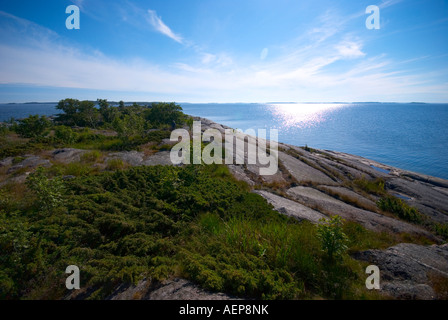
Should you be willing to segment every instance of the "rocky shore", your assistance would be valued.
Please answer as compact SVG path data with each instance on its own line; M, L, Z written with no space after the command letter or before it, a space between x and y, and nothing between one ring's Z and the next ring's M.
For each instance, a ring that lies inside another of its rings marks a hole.
M428 239L433 245L424 245L403 243L384 250L370 250L353 253L354 258L377 265L381 272L381 292L393 298L404 299L442 299L436 287L442 279L448 278L448 247L439 236L422 226L405 221L381 211L376 204L381 197L374 192L370 193L354 187L352 182L357 179L374 180L379 178L383 181L386 192L401 199L409 205L418 209L429 221L444 225L448 223L448 181L446 180L388 166L362 157L334 151L313 149L278 143L279 168L276 174L269 176L258 175L260 164L228 164L229 169L236 179L247 182L254 192L262 196L280 213L299 219L318 223L321 218L338 215L346 220L355 222L372 231L411 235ZM184 279L177 279L160 284L157 288L149 286L144 281L135 286L118 288L109 299L224 299L233 298L223 294L207 293ZM31 171L38 166L50 166L54 163L62 163L66 164L79 161L86 150L67 148L42 152L38 155L26 154L21 161L11 158L0 159L0 165L7 174L0 185L13 181L23 182ZM109 153L104 156L103 163L94 164L104 168L109 159L120 159L129 166L152 165L171 165L169 150L151 154L135 151ZM203 118L194 118L201 121L203 131L209 128L217 129L223 134L227 127ZM244 139L244 134L235 133L237 139ZM166 139L161 144L176 144Z

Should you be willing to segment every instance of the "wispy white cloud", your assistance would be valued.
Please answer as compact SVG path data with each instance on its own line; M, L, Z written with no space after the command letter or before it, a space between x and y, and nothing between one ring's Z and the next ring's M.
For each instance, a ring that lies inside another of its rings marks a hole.
M152 10L148 9L150 10L147 10L148 15L147 20L152 27L159 32L168 37L179 43L183 43L183 38L179 35L174 33L162 20L157 14L156 11Z

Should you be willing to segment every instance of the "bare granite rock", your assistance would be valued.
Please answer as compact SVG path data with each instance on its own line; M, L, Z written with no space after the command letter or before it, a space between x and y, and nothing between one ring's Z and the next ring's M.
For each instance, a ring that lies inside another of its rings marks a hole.
M306 220L310 221L314 223L318 223L321 218L327 217L321 213L301 204L285 198L266 191L260 190L252 191L262 196L271 204L272 204L275 210L281 213L298 219L299 220Z
M297 181L302 182L308 181L320 184L334 185L335 183L333 180L322 172L310 166L304 162L289 155L280 151L279 154L279 158L282 162L284 166L289 172Z
M3 159L0 161L0 167L9 166L11 166L13 163L14 158L12 157L8 157Z
M127 163L132 166L137 166L142 165L144 158L144 154L143 152L133 151L122 151L124 152L120 152L110 153L105 159L106 164L109 160L115 159L119 159L126 163Z
M330 214L338 215L345 219L358 222L366 228L375 231L390 231L399 233L404 232L422 235L432 239L437 239L430 232L418 227L402 221L370 211L358 208L336 199L318 190L312 188L301 186L290 188L286 193L302 203L318 207L321 210Z
M38 156L30 155L24 159L24 160L13 166L8 169L7 173L9 174L14 172L20 169L31 169L29 170L36 168L40 166L49 167L52 165L50 161L46 159L44 159Z
M157 165L173 165L170 158L170 151L162 151L157 153L146 158L142 163L142 165L150 166Z
M368 250L352 254L355 259L366 261L379 267L381 279L380 284L381 290L387 294L399 299L424 299L424 300L440 298L432 287L432 280L435 277L448 279L448 244L425 246L407 243L402 243L384 250Z
M114 292L105 299L108 300L236 300L237 298L221 293L215 293L204 290L188 280L176 278L172 280L167 280L161 283L152 284L150 280L144 279L139 281L137 285L122 284L116 288Z
M61 162L66 164L80 161L81 159L82 154L83 154L88 151L84 150L71 148L65 148L61 149L53 150L52 155L54 160Z

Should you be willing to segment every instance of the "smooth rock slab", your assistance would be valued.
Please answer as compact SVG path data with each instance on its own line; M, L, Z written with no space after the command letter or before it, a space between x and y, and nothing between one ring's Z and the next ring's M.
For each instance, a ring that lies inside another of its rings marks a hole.
M302 182L309 181L320 184L327 184L332 185L336 183L334 181L322 172L291 156L283 152L279 151L279 158L280 160L288 171L297 181Z
M423 235L431 239L437 240L431 233L423 229L402 221L373 212L361 209L347 204L313 188L300 186L288 189L287 194L303 203L313 206L318 206L322 211L330 213L328 214L338 215L345 219L358 222L366 228L375 231L390 231L400 233L404 232Z
M33 156L28 157L19 163L9 168L7 172L8 174L24 168L31 169L33 169L39 166L49 167L52 165L50 161L46 159L44 159L38 156Z
M263 190L256 190L252 192L259 194L264 197L269 203L273 205L275 210L281 213L298 219L299 220L306 220L310 221L314 223L319 223L319 219L326 218L326 216L314 210L303 205L293 201Z
M232 300L237 299L223 293L214 293L206 291L188 280L182 279L167 280L156 286L157 287L151 286L149 280L143 279L136 285L120 285L112 295L107 298L107 300Z
M162 151L157 153L146 158L147 159L142 162L142 165L150 166L159 165L173 165L170 158L170 151Z
M112 159L119 159L126 163L127 163L132 166L137 166L142 165L144 156L143 152L131 151L122 151L124 152L120 152L110 153L108 156L105 160L105 163Z
M71 148L64 148L62 149L58 149L53 151L52 154L54 160L61 162L66 164L74 162L77 162L81 160L81 155L88 151L84 150Z

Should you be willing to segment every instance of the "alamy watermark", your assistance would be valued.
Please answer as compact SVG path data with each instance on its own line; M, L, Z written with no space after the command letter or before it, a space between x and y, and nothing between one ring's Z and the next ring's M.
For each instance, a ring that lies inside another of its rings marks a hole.
M72 29L80 29L80 11L78 6L74 5L70 5L66 7L66 14L70 14L66 19L66 20L65 24L67 29L71 30Z
M80 272L79 268L75 265L70 265L66 267L65 273L71 273L71 274L66 280L65 284L67 289L70 290L76 289L80 289Z
M374 265L369 265L366 269L366 274L369 274L365 282L366 288L370 290L374 289L379 290L380 288L380 270L378 266Z
M224 129L224 142L223 139L223 132L214 128L208 128L202 134L202 126L201 121L194 121L192 128L192 137L190 137L190 132L185 129L177 129L172 131L170 141L180 141L171 149L170 158L172 163L176 165L181 164L224 164L240 164L259 165L259 175L273 175L277 173L278 167L278 129L270 129L269 132L270 141L266 140L267 129L258 129L257 134L254 129L249 129L243 132L238 130L228 129ZM203 147L201 142L209 142Z
M365 24L366 28L370 30L373 29L380 29L380 10L378 6L374 5L370 5L366 8L365 13L371 15L366 18Z

